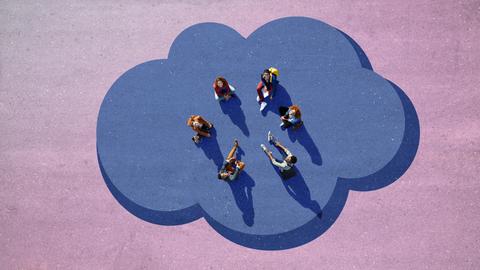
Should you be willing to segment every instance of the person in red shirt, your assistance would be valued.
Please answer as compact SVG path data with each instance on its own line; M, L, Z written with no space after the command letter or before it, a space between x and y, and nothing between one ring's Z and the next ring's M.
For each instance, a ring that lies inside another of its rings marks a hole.
M227 101L231 98L235 91L235 88L231 85L229 84L225 78L218 76L215 80L213 84L214 91L215 97L216 100L220 101L224 100Z

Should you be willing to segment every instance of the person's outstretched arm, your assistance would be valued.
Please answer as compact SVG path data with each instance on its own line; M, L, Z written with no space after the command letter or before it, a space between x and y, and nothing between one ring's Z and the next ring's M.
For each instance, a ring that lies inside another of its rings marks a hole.
M269 151L266 152L266 153L268 157L270 160L271 161L275 160L274 159L272 153Z
M279 148L288 156L292 155L290 151L284 146L279 142L278 143L277 141L276 146Z
M274 158L272 158L271 161L273 165L281 169L285 169L287 165L288 164L284 161L278 162L280 161L278 161Z

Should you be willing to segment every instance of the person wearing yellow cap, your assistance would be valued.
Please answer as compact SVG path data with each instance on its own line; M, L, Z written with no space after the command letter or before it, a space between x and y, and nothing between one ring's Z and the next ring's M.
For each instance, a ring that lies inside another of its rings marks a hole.
M277 68L270 67L269 69L265 69L261 75L261 80L258 84L256 89L258 94L257 98L257 102L259 102L260 106L260 111L263 111L267 105L265 101L266 96L271 98L269 99L273 99L274 92L278 83L277 77L279 73Z

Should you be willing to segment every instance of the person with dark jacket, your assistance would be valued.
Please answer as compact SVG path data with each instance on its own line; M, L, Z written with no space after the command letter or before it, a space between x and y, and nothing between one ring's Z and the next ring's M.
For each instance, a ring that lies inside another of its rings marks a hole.
M265 101L266 96L271 98L269 99L273 99L273 96L276 88L278 84L277 75L278 77L278 70L272 67L268 69L265 69L261 75L261 80L257 85L257 102L259 102L260 106L260 111L264 111L262 110L268 105Z
M210 132L210 131L213 127L213 124L206 120L202 117L199 115L191 115L187 120L187 126L191 127L193 131L197 133L196 135L192 137L192 139L195 143L199 143L201 138L204 137L211 137Z

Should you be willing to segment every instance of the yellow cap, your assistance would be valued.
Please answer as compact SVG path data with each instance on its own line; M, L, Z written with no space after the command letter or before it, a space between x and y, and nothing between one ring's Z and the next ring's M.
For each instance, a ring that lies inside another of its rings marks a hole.
M279 72L277 68L271 67L267 70L271 71L269 72L277 76L278 77L279 76Z

